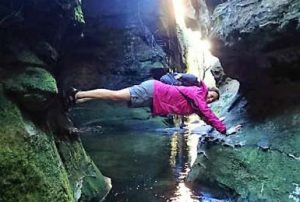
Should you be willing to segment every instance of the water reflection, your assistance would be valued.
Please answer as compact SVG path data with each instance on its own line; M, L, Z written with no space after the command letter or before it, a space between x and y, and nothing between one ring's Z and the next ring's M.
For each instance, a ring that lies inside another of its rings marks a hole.
M177 186L177 191L176 189L175 196L171 198L170 197L170 201L175 201L190 202L194 202L199 201L200 197L194 196L190 189L187 187L186 186L184 182L180 182Z
M169 197L167 201L174 202L196 202L200 201L205 202L223 202L229 200L222 199L218 199L214 198L213 194L203 191L203 190L207 189L198 185L195 191L190 188L190 187L186 185L186 179L191 168L197 157L197 149L199 141L200 135L196 134L192 134L185 131L185 133L181 132L177 132L172 135L171 138L170 164L173 170L173 174L176 180L176 186L173 195Z
M213 201L212 197L208 197L209 200L204 199L207 193L204 193L199 189L193 191L185 184L185 180L197 155L197 147L199 136L186 133L181 130L176 130L172 128L173 133L167 133L148 131L120 131L116 129L102 133L104 134L94 133L86 134L81 136L84 146L96 164L104 175L112 179L113 188L104 202L126 202L124 201L137 202L143 201L146 202L186 202L205 201Z
M191 166L195 159L197 154L197 146L199 138L194 135L186 134L175 133L171 139L172 144L171 150L171 154L170 159L174 159L173 155L176 155L175 160L176 158L175 164L171 164L171 168L172 166L176 177L177 185L173 196L168 200L172 202L174 201L191 202L199 201L200 197L194 195L190 188L186 186L185 181Z

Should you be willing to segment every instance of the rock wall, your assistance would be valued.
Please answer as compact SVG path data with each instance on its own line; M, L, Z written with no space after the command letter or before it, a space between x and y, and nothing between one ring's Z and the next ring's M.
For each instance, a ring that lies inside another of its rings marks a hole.
M141 83L143 81L164 73L168 68L173 69L179 69L183 67L180 49L177 38L173 9L171 1L148 0L130 1L90 0L88 1L83 1L83 11L85 18L85 23L80 40L68 47L68 51L61 59L58 64L57 79L62 89L67 89L71 86L81 89L91 89L98 88L119 89ZM131 128L136 128L154 126L162 126L162 119L153 119L149 120L150 109L130 109L123 103L114 104L110 102L91 102L72 107L72 119L77 126L89 130L95 126L100 128L103 127L100 131L110 127ZM144 124L136 124L141 121Z
M142 0L134 2L132 1L99 1L91 0L89 1L83 1L83 10L86 22L83 31L81 40L68 47L68 53L64 55L59 65L60 66L59 77L61 82L61 86L66 87L74 85L82 89L89 89L97 87L104 87L116 89L139 83L142 81L151 77L151 69L162 68L177 68L182 66L182 60L180 56L180 48L177 41L174 24L174 20L168 16L173 16L170 1L152 1Z
M68 117L65 106L54 76L57 71L57 62L65 50L64 42L67 47L69 42L76 39L81 34L75 31L82 24L81 10L77 1L15 1L1 1L0 6L0 39L1 43L0 52L0 157L0 201L86 201L103 199L111 188L110 180L102 175L85 151L76 130Z
M104 197L109 189L109 180L105 178L95 166L92 161L86 154L76 133L72 133L72 124L65 114L57 93L57 88L55 80L48 72L40 68L32 67L28 67L23 72L17 73L5 80L1 87L1 102L0 106L1 120L1 129L0 133L1 143L1 150L0 155L1 163L0 167L1 173L1 200L6 201L13 201L17 200L28 201L70 201L87 200Z
M1 131L0 135L1 143L0 163L1 173L1 200L10 201L20 200L29 201L79 201L101 200L110 189L110 181L102 175L85 152L77 133L82 132L75 129L66 112L67 108L64 103L62 97L71 85L81 89L87 89L102 87L117 89L138 83L151 77L152 68L160 71L166 68L177 69L182 68L183 64L176 34L174 15L170 1L98 1L88 0L80 1L75 0L59 1L14 0L0 2L0 72L1 96L0 113ZM142 110L122 118L115 114L121 123L127 120L136 127L135 119L147 120L146 111ZM98 117L109 125L111 120L105 120L105 114L109 114L109 110L119 110L113 106L99 108L99 113L92 114L93 119L88 119L87 123L91 122L95 123L94 117ZM161 125L161 120L156 119L149 124ZM11 191L17 189L21 190L16 194ZM80 127L86 123L75 123ZM83 111L85 117L90 114ZM124 105L121 113L126 110Z
M298 40L299 30L300 5L298 1L279 1L266 0L262 1L237 1L227 2L220 4L213 10L210 37L213 43L213 52L220 60L226 74L230 77L238 79L241 84L241 92L248 102L247 112L255 119L262 119L273 114L280 114L284 109L297 105L294 101L298 98L299 90L300 92L298 75L299 71L299 38Z
M212 21L209 35L213 43L213 52L220 60L225 72L229 76L237 79L241 84L239 89L232 89L231 81L222 87L223 93L221 102L214 107L221 115L225 116L225 123L229 126L239 123L243 124L242 132L235 136L223 137L215 134L211 137L205 137L199 147L199 154L189 176L190 181L219 187L228 192L230 197L238 201L299 201L299 179L297 172L299 165L299 131L297 125L299 117L299 106L297 102L300 88L298 75L299 67L299 26L300 6L299 1L287 0L288 1L256 0L234 0L232 1L214 1L214 3L208 3Z
M257 82L257 77L265 76L266 77L271 77L272 81L285 79L297 80L296 74L298 70L297 65L299 62L299 40L297 36L299 33L299 19L300 5L298 1L288 0L290 1L279 1L265 0L263 1L232 1L221 4L215 9L212 18L212 26L211 37L214 43L214 54L219 57L228 75L235 78L239 78L240 81L246 83L253 83Z

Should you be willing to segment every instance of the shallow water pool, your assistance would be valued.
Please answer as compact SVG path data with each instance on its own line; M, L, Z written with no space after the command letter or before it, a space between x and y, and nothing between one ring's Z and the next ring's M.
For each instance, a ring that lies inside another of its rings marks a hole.
M198 137L173 128L168 129L148 130L121 130L115 129L105 130L103 134L89 133L81 135L85 148L101 171L106 176L111 178L113 187L110 193L106 198L105 202L149 202L172 201L188 202L201 201L229 201L218 199L211 193L207 192L207 189L200 186L192 186L197 188L193 190L184 182L191 165L197 154L197 145Z

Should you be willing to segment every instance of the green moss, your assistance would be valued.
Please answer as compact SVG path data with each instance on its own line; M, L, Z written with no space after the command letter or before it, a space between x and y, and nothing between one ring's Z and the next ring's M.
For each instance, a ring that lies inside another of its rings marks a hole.
M6 99L0 91L0 162L0 201L74 201L67 175L63 167L51 137L38 129L32 124L26 123L17 107L11 102Z
M264 152L256 148L246 147L236 150L219 146L215 146L210 148L207 152L209 159L215 159L210 161L203 159L198 159L189 177L190 180L199 180L203 182L207 181L216 182L221 185L234 189L240 196L240 200L261 200L272 201L276 200L281 201L289 201L289 196L295 189L294 183L299 184L300 182L299 170L300 162L290 158L285 154L275 151Z
M67 133L63 140L48 131L47 133L41 130L21 113L18 107L4 96L2 87L0 84L0 180L0 201L75 201L78 199L89 201L93 198L100 200L106 195L110 188L110 184L86 154L79 139L73 140L69 139ZM37 91L39 95L43 95L44 91L51 92L55 92L56 88L56 84L51 75L44 70L36 68L29 68L23 73L7 81L6 86L7 91L25 93L33 89ZM21 100L22 105L25 100ZM40 102L36 101L37 105Z
M81 200L86 201L90 200L92 198L96 198L101 199L111 189L110 185L105 178L94 164L90 158L86 153L80 141L58 141L57 145L59 149L60 155L63 160L66 171L70 174L69 177L70 183L72 187L75 200L76 199L81 198Z
M5 83L5 88L9 91L15 92L26 93L34 91L41 92L56 93L58 92L56 82L52 75L44 69L30 67L25 70L25 72L19 74L12 78L8 79Z
M81 23L85 23L84 16L82 11L81 4L78 4L74 9L74 18L77 22Z

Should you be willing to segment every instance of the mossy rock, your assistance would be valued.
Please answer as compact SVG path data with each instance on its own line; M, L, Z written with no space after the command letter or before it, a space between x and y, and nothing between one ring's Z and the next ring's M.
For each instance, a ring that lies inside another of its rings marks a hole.
M16 98L17 102L23 106L28 110L31 111L44 110L49 105L53 98L53 94L57 94L58 92L56 81L50 73L45 70L41 68L27 67L25 71L16 75L11 78L7 79L4 83L5 89L10 95Z
M299 170L300 163L296 160L290 159L287 155L277 151L271 150L266 152L254 147L244 147L236 149L216 145L209 148L206 152L208 159L199 157L194 165L190 174L189 175L189 181L200 182L204 184L210 183L216 186L228 188L235 191L238 196L238 201L290 201L290 197L300 197L299 195L295 195L297 187L300 183Z
M63 167L54 143L52 138L48 135L34 126L33 124L24 120L21 113L15 104L6 99L0 91L0 163L0 201L73 201L72 191L70 185L67 174Z
M9 79L5 82L5 86L6 90L14 92L26 93L30 93L32 91L53 93L57 93L58 92L57 88L56 81L50 73L44 69L35 67L29 67L25 69L25 71Z
M22 114L17 106L3 95L3 91L0 84L0 180L0 201L89 201L93 199L100 200L107 194L111 187L109 179L104 177L85 152L83 146L78 138L68 138L68 134L64 137L59 137L50 131L45 131L40 129L32 122L28 118L26 114Z
M102 199L108 192L111 188L111 183L109 178L104 177L95 165L91 159L86 153L80 141L56 141L57 147L58 145L60 155L63 160L67 173L69 173L69 180L72 187L74 198L76 201L80 199L82 201L89 201L92 199Z

